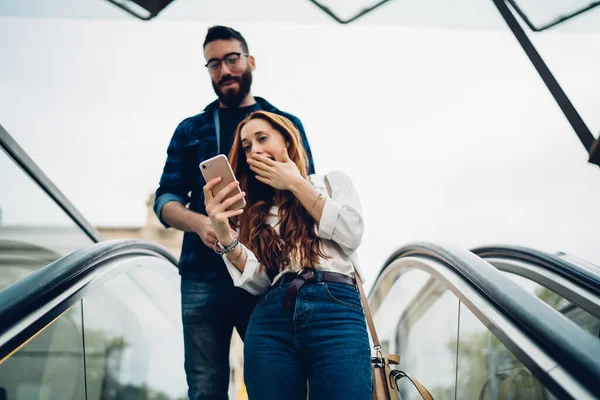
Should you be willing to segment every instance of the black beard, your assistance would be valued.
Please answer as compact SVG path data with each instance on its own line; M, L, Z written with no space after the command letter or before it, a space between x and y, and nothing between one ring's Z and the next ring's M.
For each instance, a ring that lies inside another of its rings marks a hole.
M252 82L252 73L249 67L240 77L229 75L222 77L218 83L211 81L213 88L221 103L230 108L237 108L244 100L248 94L249 94ZM237 81L240 87L237 91L229 90L227 94L221 90L221 85L229 81Z

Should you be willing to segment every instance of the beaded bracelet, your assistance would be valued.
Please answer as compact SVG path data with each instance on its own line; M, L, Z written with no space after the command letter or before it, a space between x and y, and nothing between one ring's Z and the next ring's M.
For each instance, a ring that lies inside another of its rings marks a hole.
M233 241L229 246L225 246L218 241L216 241L213 247L213 249L217 254L221 255L226 254L234 250L237 246L239 243L238 239L235 235L231 235L233 236ZM220 253L216 250L216 246L220 247L221 252Z

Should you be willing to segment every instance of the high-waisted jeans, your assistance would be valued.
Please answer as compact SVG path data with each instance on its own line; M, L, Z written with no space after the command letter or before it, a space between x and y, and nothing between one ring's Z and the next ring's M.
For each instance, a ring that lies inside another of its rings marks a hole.
M246 335L244 349L244 369L245 381L250 400L290 399L306 400L307 389L311 400L347 399L366 400L371 399L372 382L369 340L359 293L355 287L343 283L323 282L318 270L316 282L307 283L301 288L293 311L287 312L282 309L282 301L289 283L278 282L260 298L251 316Z

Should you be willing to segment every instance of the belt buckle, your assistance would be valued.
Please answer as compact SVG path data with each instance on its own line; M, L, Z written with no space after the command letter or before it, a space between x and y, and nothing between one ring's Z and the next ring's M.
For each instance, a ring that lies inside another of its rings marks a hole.
M299 271L297 276L301 278L306 282L308 282L315 279L316 276L315 271L313 268L305 268L300 271Z

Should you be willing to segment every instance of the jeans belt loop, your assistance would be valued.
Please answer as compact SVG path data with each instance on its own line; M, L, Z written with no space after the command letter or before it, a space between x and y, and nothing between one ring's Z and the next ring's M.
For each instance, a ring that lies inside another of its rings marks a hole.
M316 283L322 283L323 281L323 275L321 270L316 270L315 268L315 277Z

